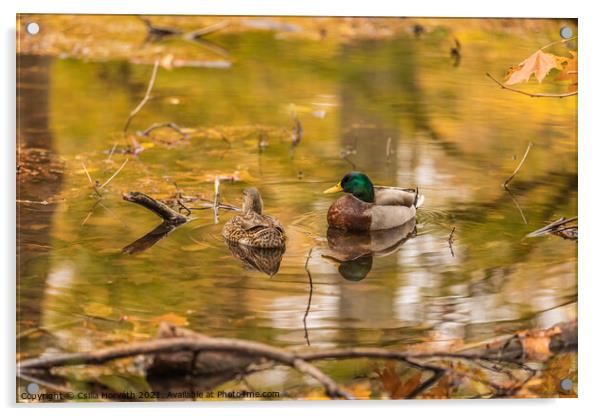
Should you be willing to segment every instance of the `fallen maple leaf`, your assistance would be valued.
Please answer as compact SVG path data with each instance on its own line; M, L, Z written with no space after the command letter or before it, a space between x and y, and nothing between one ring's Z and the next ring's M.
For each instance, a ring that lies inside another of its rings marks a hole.
M546 361L552 354L549 347L551 337L560 333L561 333L561 329L557 326L545 330L523 331L519 332L518 336L522 344L524 357L528 360L531 359L539 361Z
M415 374L411 377L404 381L402 381L400 376L396 373L395 364L388 361L382 371L376 370L385 390L391 399L402 399L407 397L419 384L421 380L421 373L419 372Z
M510 69L507 75L506 86L529 81L532 74L535 75L536 79L541 83L545 77L552 69L561 67L557 56L555 55L538 50L522 62L517 66Z

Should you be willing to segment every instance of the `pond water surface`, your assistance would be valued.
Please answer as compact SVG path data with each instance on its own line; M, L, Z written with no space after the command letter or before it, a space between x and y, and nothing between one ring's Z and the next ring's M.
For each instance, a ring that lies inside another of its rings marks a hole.
M454 66L444 37L351 41L344 44L279 38L263 31L217 38L234 63L228 68L160 68L151 99L131 124L131 133L163 121L202 131L182 140L170 130L155 131L154 138L137 137L145 150L136 157L119 152L130 141L121 134L124 121L143 95L152 67L120 61L89 62L73 59L19 56L20 146L46 150L58 168L19 185L19 201L49 201L49 205L19 203L18 333L42 327L45 333L19 337L18 350L21 359L54 350L89 350L114 343L152 337L161 318L212 336L236 337L289 347L317 346L396 346L424 341L480 340L524 328L548 326L576 318L577 244L552 236L528 239L524 235L558 218L577 214L576 99L539 101L498 89L484 74L501 70L521 60L544 43L539 39L517 41L514 35L483 31L479 38L464 45L461 64ZM274 276L244 265L225 245L219 231L233 213L221 210L217 225L212 210L192 211L195 218L147 250L130 256L121 250L160 222L149 212L120 198L125 191L140 191L157 198L172 198L178 186L184 194L213 198L214 175L232 176L235 181L221 180L222 201L240 206L243 188L256 185L263 195L266 212L278 218L286 228L289 243ZM335 198L321 193L352 169L364 171L378 184L418 188L425 197L414 231L373 240L377 253L344 264L328 256L337 237L327 233L326 211ZM93 178L104 182L128 158L123 171L104 188L101 202L91 190L82 163ZM534 143L527 161L511 185L512 195L500 186L520 160L529 142ZM274 372L263 381L274 386L298 383L289 372ZM304 127L299 145L291 146L292 111ZM349 380L364 373L364 366L338 367L339 378ZM107 160L114 143L117 151Z

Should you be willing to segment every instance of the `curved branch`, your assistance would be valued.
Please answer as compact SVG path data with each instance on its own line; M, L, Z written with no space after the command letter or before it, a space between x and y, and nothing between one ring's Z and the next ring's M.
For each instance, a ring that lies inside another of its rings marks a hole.
M327 394L332 398L354 399L354 397L340 388L330 377L292 352L279 348L252 341L213 338L209 339L199 339L195 337L158 339L146 342L133 343L125 346L117 347L110 347L89 352L71 353L66 353L48 357L43 357L26 360L19 363L19 370L36 369L48 369L59 366L90 364L100 364L115 359L129 357L142 354L150 354L185 351L223 351L236 352L248 355L264 357L296 369L301 372L314 378L322 384Z
M534 98L563 98L577 95L578 92L576 91L561 94L543 93L531 93L513 88L505 85L501 82L496 79L490 74L486 72L486 76L493 80L496 83L503 89L507 90L524 95Z

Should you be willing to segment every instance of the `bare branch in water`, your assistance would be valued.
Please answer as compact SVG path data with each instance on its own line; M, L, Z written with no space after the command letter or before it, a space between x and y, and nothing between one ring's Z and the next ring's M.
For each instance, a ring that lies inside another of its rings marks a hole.
M135 203L148 209L167 222L177 224L181 224L187 222L187 218L161 202L154 199L140 192L130 192L123 194L123 199L127 201Z
M126 134L132 120L144 106L151 97L150 95L154 85L160 61L158 59L154 61L154 65L149 83L145 94L143 98L140 102L129 115L127 119L122 132Z
M126 158L125 160L115 173L106 181L98 188L101 189L102 189L107 185L117 176L127 163L130 160Z
M506 180L503 184L504 188L508 189L508 185L516 175L523 165L532 146L532 142L529 142L528 146L522 159L519 164L511 175Z
M79 353L68 353L22 361L19 365L19 373L31 369L48 369L52 367L85 364L100 364L111 360L143 354L152 354L182 351L225 351L238 353L249 356L263 357L268 359L291 367L313 378L322 384L329 397L336 398L355 399L352 395L344 391L334 381L315 366L300 358L296 353L257 342L237 339L181 337L174 337L135 343L119 347L110 347L89 352Z
M534 237L538 237L547 234L555 234L567 239L573 240L577 240L578 225L564 226L567 224L577 221L578 217L577 216L567 219L563 217L543 227L528 234L526 237L530 238Z
M184 34L184 38L190 40L196 40L211 33L213 33L223 29L229 26L231 24L227 19L223 21L219 22L204 28Z
M141 136L148 137L151 132L157 129L164 128L169 128L175 131L180 134L182 138L186 138L187 134L184 132L182 130L176 123L170 122L167 122L163 123L155 123L153 124L145 130L138 133Z
M187 351L195 353L193 357L198 357L198 352L217 352L233 354L239 357L261 358L289 366L319 381L331 398L354 398L342 389L330 377L311 364L311 361L362 358L402 361L413 367L434 372L434 376L408 394L414 397L427 389L440 377L444 374L461 378L476 376L454 365L454 360L462 360L472 362L483 360L498 364L503 363L522 365L527 362L544 362L555 354L577 350L577 321L572 321L544 329L535 329L464 346L457 350L443 351L437 348L427 349L422 345L416 349L397 350L384 348L359 347L297 351L276 347L258 342L239 339L213 338L187 330L185 335L109 347L87 352L64 353L24 360L18 363L18 374L28 374L37 371L72 365L98 365L112 360L140 355L150 355L176 353ZM495 394L508 395L524 385L524 381L503 385L493 380L478 380L493 387ZM533 375L532 368L527 368ZM213 359L221 360L214 355Z
M311 257L313 250L313 246L308 253L305 264L305 270L307 274L309 283L309 290L310 288L307 306L306 310L303 317L303 321L305 337L308 346L311 346L310 342L309 337L307 326L307 318L310 310L313 293L313 282L311 273L309 269L309 261Z

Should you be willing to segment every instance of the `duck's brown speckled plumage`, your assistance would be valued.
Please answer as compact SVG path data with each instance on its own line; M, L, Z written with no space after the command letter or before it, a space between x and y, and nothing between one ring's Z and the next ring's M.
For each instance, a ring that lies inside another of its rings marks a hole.
M248 188L244 190L243 210L242 214L234 217L225 224L222 230L222 234L225 239L231 242L252 247L267 248L273 248L284 247L286 239L284 228L275 218L262 214L263 204L259 191L255 188Z

